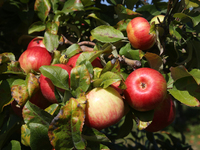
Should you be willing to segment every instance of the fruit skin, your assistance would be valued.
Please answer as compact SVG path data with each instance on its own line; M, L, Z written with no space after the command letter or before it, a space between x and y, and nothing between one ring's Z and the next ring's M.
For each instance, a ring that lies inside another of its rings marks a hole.
M39 68L44 65L50 65L51 63L52 57L50 53L44 48L40 47L32 47L26 50L20 55L19 60L18 60L22 69L27 73L32 72L32 71L39 72Z
M52 103L58 103L55 96L54 91L55 87L50 79L46 77L42 74L41 73L39 80L40 84L40 88L42 93L47 100ZM67 71L69 76L68 81L69 84L70 80L70 73L72 68L67 65L63 64L55 64L51 66L56 66L61 67L61 68L66 70ZM59 88L58 89L62 92L64 92L64 90Z
M128 23L128 24L126 29L128 38L132 46L137 49L144 50L150 49L154 44L155 42L155 38L156 38L155 34L150 34L150 27L151 27L149 23L145 18L141 17L137 17L133 19Z
M77 60L81 53L79 53L73 56L68 60L67 65L68 65L73 68L77 65L76 64ZM92 67L96 67L103 68L103 64L102 66L100 58L97 57L91 64L94 66Z
M124 91L125 100L129 103L130 106L139 111L148 111L154 109L162 102L166 95L167 91L167 84L165 79L161 73L153 69L149 68L140 68L129 74L129 75L126 79L125 83L127 87Z
M154 21L155 23L155 25L159 25L160 23L161 21L161 24L164 20L165 16L163 15L158 15L154 17L153 17L150 22L151 25ZM164 33L164 31L163 27L159 26L157 26L157 30L158 30L160 36L161 34L161 37ZM160 22L158 20L159 17Z
M87 126L100 130L115 124L116 123L121 120L121 119L125 114L125 105L123 100L119 93L113 88L112 87L108 87L104 89L99 87L93 89L86 94L87 101L86 108L86 113L85 122Z
M29 42L29 43L27 47L28 50L29 48L37 46L45 48L45 46L43 42L43 37L37 37L33 39Z
M169 125L174 121L176 115L176 111L174 103L171 96L169 95L167 95L167 96L161 104L156 108L155 107L154 115L153 119L151 123L145 130L151 132L156 132L163 129Z
M119 94L123 94L124 89L119 88L119 87L121 83L121 81L116 81L118 82L115 82L109 86L113 87L116 91L117 90Z
M29 101L37 106L42 109L45 109L51 105L51 104L43 95L41 91L41 89L39 89L30 99Z

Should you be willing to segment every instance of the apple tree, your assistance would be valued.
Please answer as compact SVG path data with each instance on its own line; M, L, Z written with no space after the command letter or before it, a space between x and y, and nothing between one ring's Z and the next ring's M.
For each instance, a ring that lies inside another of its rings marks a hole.
M0 149L38 150L99 149L125 150L132 149L168 149L192 149L192 146L185 142L183 132L179 138L170 132L169 128L176 128L177 117L182 113L182 105L194 109L200 106L200 53L199 49L200 41L200 2L193 0L171 0L167 1L155 0L149 1L143 0L21 0L0 0L0 7L0 117ZM145 70L141 73L137 73L141 68ZM70 69L65 69L66 65Z

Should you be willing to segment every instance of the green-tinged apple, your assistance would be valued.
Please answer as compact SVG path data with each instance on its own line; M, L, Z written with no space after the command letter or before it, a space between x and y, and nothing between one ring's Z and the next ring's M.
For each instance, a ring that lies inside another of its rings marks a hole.
M42 93L47 100L52 103L58 103L57 99L56 99L54 91L55 87L51 80L43 75L44 74L41 74L39 80L40 84L40 88ZM70 73L72 68L70 66L63 64L55 64L52 66L57 66L63 68L61 69L65 69L68 73L69 77L68 80L68 84L70 84ZM60 91L60 92L64 92L65 90L58 88Z
M45 109L51 105L52 103L49 102L43 95L41 91L41 89L39 89L30 99L29 101L37 106L42 109Z
M43 37L36 37L30 41L27 47L27 49L33 47L37 46L45 48L45 46L43 42Z
M86 115L85 122L87 126L94 128L98 130L101 130L115 124L120 121L125 114L126 113L125 108L125 104L121 96L115 89L111 87L103 88L98 87L93 89L86 94L87 101L86 108Z
M127 88L124 91L125 100L127 101L130 106L136 110L141 111L148 111L156 108L164 99L166 95L167 91L167 84L165 79L161 73L151 68L141 68L137 69L131 73L129 75L126 79L125 83Z
M46 49L47 48L39 47L32 47L28 49L23 52L20 56L18 61L19 61L21 67L26 73L33 72L39 72L39 68L44 65L50 65L52 60L52 56L51 55Z
M141 17L137 17L133 19L128 23L128 24L126 29L128 38L132 46L137 49L143 50L147 50L151 48L155 43L156 36L155 35L155 34L150 33L150 27L151 27L149 23L145 18Z
M145 130L151 132L156 132L163 129L171 124L174 120L176 115L176 111L174 103L171 96L169 95L167 95L163 102L157 107L155 108L154 115L153 119L151 123Z
M67 65L68 65L73 68L77 65L76 64L77 60L81 53L79 53L73 56L68 60ZM103 68L103 64L102 66L100 58L97 57L91 64L94 66L92 67L96 67Z
M154 21L156 26L157 24L157 29L159 33L159 35L163 35L164 34L164 30L163 27L160 26L160 23L163 23L165 16L163 15L158 15L154 17L153 17L150 22L151 25ZM158 19L159 19L159 20L158 21Z

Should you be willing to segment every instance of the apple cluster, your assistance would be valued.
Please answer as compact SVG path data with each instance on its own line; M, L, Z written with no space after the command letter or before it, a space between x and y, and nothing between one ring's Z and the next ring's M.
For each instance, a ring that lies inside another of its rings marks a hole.
M153 69L149 68L140 68L135 70L127 77L125 81L126 89L124 90L119 88L121 81L115 82L106 88L98 87L93 88L85 94L87 101L85 111L85 125L96 129L101 130L117 123L132 109L143 112L151 110L154 110L154 117L152 121L148 127L147 125L146 131L153 132L159 131L167 126L173 122L175 115L175 107L171 96L167 94L167 84L165 79L161 73ZM31 72L39 74L39 79L38 79L40 87L38 91L28 100L42 109L44 109L54 103L58 103L55 94L55 86L50 79L45 76L40 72L39 68L44 65L50 65L59 67L67 71L69 76L68 81L70 87L70 75L71 71L76 65L77 60L81 53L79 53L73 56L64 64L52 64L52 55L45 47L42 37L35 37L29 44L26 50L20 55L19 62L21 67L26 74ZM127 28L127 30L131 44L139 48L144 49L148 48L152 46L155 40L153 35L147 34L150 27L145 20L140 17L134 19L130 23ZM148 27L148 30L145 31L146 36L144 36L146 41L150 41L147 47L144 47L137 39L129 35L139 35L139 28ZM103 68L103 64L102 66L101 61L98 57L91 63L93 67ZM12 106L14 111L20 115L19 110L13 100ZM134 32L129 29L135 26L139 26ZM57 88L59 92L64 93L65 89ZM143 24L142 26L138 23L137 19L142 20ZM137 45L134 44L136 41Z

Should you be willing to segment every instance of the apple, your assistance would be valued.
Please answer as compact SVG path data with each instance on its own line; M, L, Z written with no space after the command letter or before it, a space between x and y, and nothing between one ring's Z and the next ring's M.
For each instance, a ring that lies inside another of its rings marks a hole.
M166 95L167 91L167 84L165 79L161 73L151 68L141 68L137 69L131 73L130 73L126 79L125 83L127 87L124 91L125 100L127 101L130 106L136 110L141 111L148 111L154 109L162 102Z
M119 87L121 83L121 81L116 81L118 82L115 82L109 86L113 87L116 91L117 90L119 94L122 94L124 90Z
M37 37L33 39L29 42L29 43L27 47L27 49L33 47L37 46L41 47L46 48L43 42L43 37Z
M42 93L47 100L52 103L58 103L56 98L55 95L54 91L55 87L50 79L46 77L42 74L41 73L39 80L40 84L40 88ZM57 66L63 68L61 69L65 69L68 73L69 74L68 83L70 82L70 73L72 68L70 66L63 64L55 64L52 66ZM58 88L61 91L59 92L63 92L66 90Z
M101 130L115 124L119 121L121 120L121 119L125 114L125 104L121 96L114 88L110 87L104 88L106 89L99 87L93 89L86 94L87 101L86 106L86 111L85 124L90 127L94 128L98 130Z
M154 111L154 115L153 119L151 123L145 130L151 132L156 132L163 129L171 124L174 120L176 115L176 111L174 103L171 96L169 95L167 95L163 102L157 107L156 107Z
M19 61L21 68L27 73L34 71L35 72L39 72L39 68L44 65L50 65L52 60L52 56L51 55L45 48L41 47L32 47L30 48L29 48L23 52L20 56L18 61Z
M151 34L150 31L150 27L151 27L149 23L145 18L141 17L137 17L133 19L128 23L128 24L126 29L128 38L132 46L137 49L144 50L150 49L154 44L155 42L156 37L155 34Z
M51 104L43 95L41 91L41 89L39 89L30 99L29 101L37 106L42 109L45 109L51 105Z
M157 29L159 33L159 35L163 35L164 34L164 30L163 27L159 26L160 23L163 23L165 16L164 15L158 15L152 18L150 22L151 25L154 21L156 26L157 25ZM158 19L160 19L158 20ZM159 21L160 20L160 22Z
M73 68L77 65L76 64L77 60L81 53L79 53L73 56L68 60L67 65L68 65ZM94 66L92 67L96 67L103 68L103 64L102 66L100 58L97 57L91 64Z

